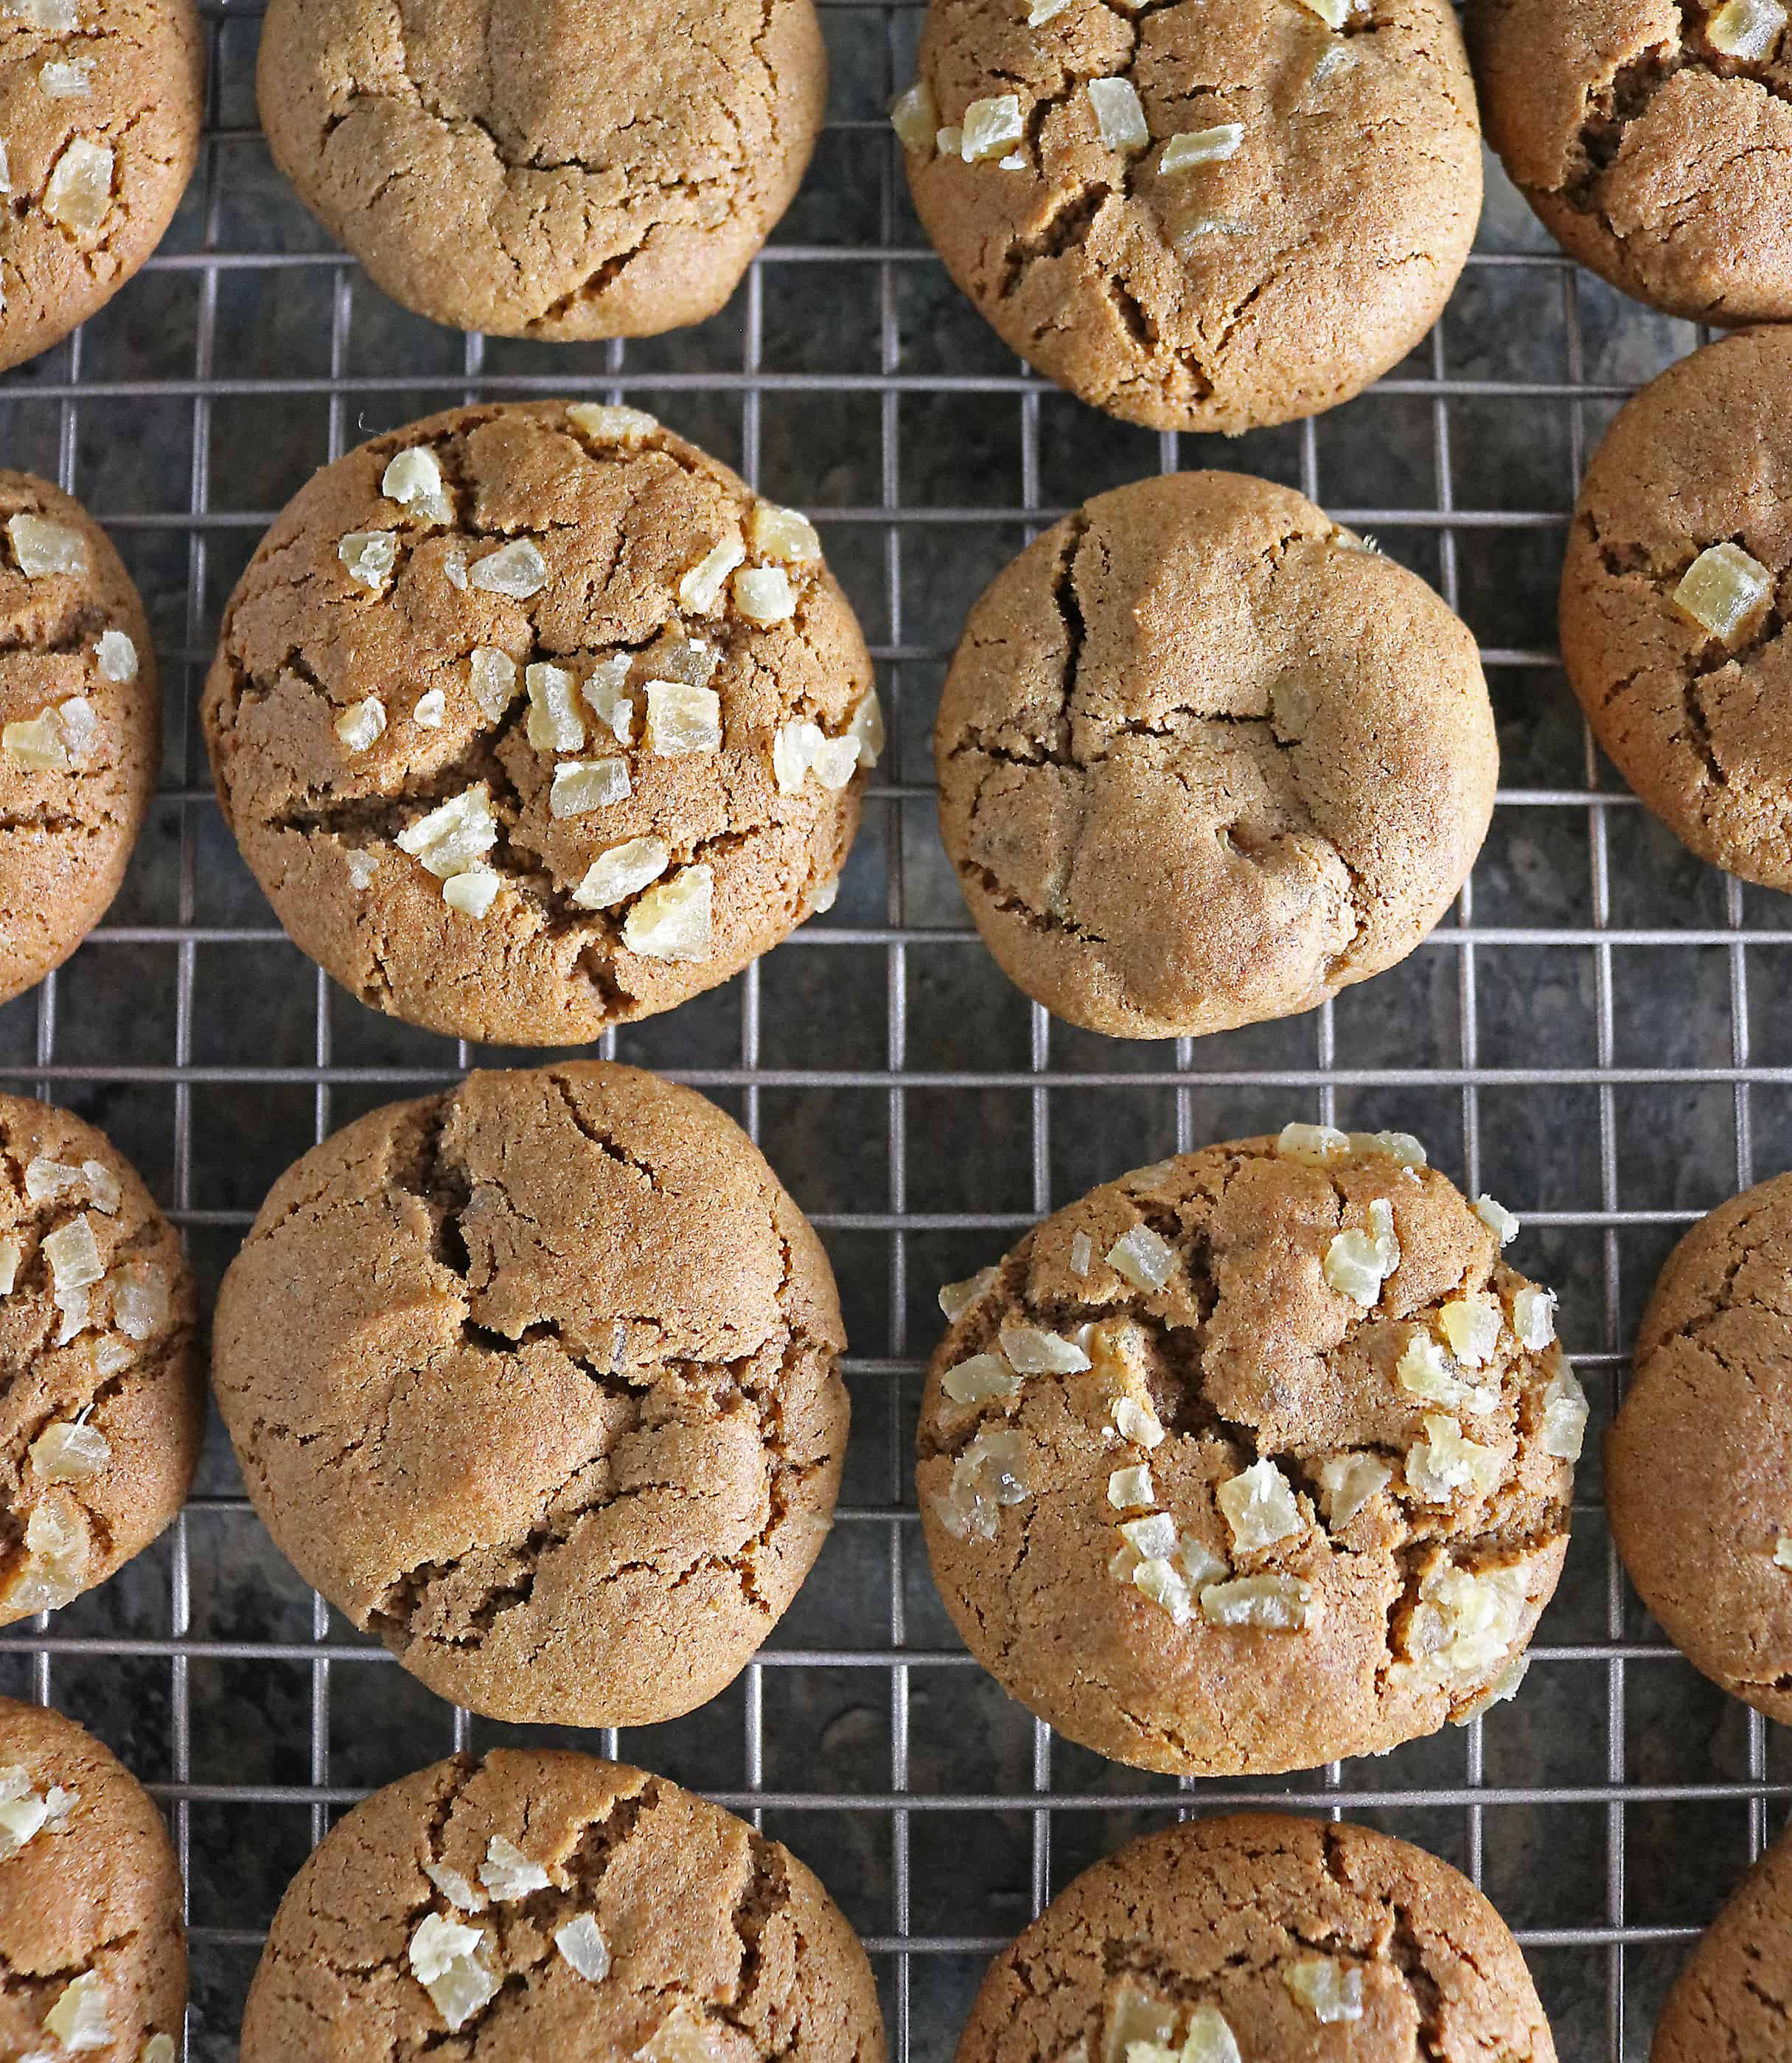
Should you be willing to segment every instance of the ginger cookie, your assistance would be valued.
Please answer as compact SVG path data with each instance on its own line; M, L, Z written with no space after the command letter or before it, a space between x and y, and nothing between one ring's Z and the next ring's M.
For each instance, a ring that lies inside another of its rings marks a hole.
M1009 977L1060 1018L1114 1036L1152 1038L1206 1033L1303 1011L1404 958L1443 915L1467 876L1489 824L1498 769L1493 719L1473 637L1431 589L1288 489L1227 473L1153 478L1099 497L1040 537L994 581L974 607L943 688L934 737L942 834L979 932Z
M1782 633L1792 593L1792 335L1765 329L1711 345L1672 366L1630 400L1616 418L1587 469L1569 541L1561 587L1561 641L1569 680L1599 742L1645 805L1698 856L1755 883L1792 889L1792 642Z
M703 320L722 308L797 191L822 122L827 61L813 0L639 0L599 9L566 0L505 8L492 0L272 0L262 31L256 82L262 121L273 156L307 205L387 294L415 312L462 329L556 340L649 335Z
M1637 1335L1633 1383L1606 1438L1605 1494L1612 1535L1636 1590L1677 1647L1712 1682L1778 1720L1792 1723L1792 1175L1782 1175L1722 1204L1688 1231L1663 1267Z
M371 1112L310 1151L276 1183L222 1285L214 1328L214 1385L251 1498L276 1542L308 1581L437 1693L497 1719L585 1725L647 1723L689 1711L733 1679L784 1612L823 1543L838 1490L850 1410L837 1364L845 1343L832 1273L816 1235L743 1132L705 1099L633 1068L589 1061L534 1072L474 1074L452 1092Z
M1363 1826L1265 1814L1241 1814L1185 1822L1139 1839L1079 1876L990 1966L958 2048L958 2063L1039 2063L1039 2059L1088 2058L1091 2063L1314 2063L1347 2055L1356 2063L1407 2063L1411 2057L1499 2057L1502 2063L1555 2063L1552 2034L1518 1946L1489 1900L1457 1871L1426 1852Z
M933 1357L920 1411L918 1495L936 1585L970 1651L1009 1692L1071 1739L1123 1762L1180 1775L1273 1774L1386 1749L1473 1715L1517 1688L1527 1641L1561 1572L1587 1403L1554 1338L1554 1300L1498 1258L1518 1221L1485 1196L1470 1205L1404 1133L1350 1134L1297 1123L1276 1137L1211 1146L1103 1185L1035 1228L995 1267L940 1293L949 1327Z
M500 2063L589 2057L665 2063L883 2063L885 2047L876 1988L861 1944L819 1881L790 1851L721 1809L653 1775L572 1752L500 1751L440 1763L378 1791L338 1822L301 1868L279 1905L246 2005L242 2063L377 2063L444 2049Z
M294 940L365 1003L448 1036L520 1044L577 1044L725 981L833 899L882 734L864 639L806 518L755 498L737 476L638 412L578 403L463 407L376 439L319 473L277 519L228 603L202 710L222 807L248 862Z
M0 473L0 1001L11 1000L64 962L103 915L118 891L154 791L160 754L160 704L156 665L140 597L109 540L78 503L44 481L21 472Z
M1401 360L1431 329L1452 291L1474 238L1483 193L1479 124L1463 39L1448 0L1210 0L1145 8L1087 0L933 0L914 85L894 109L918 212L952 276L1011 348L1082 400L1155 428L1236 432L1316 413L1349 399Z
M1709 2063L1720 2057L1727 2063L1782 2063L1787 2052L1789 2010L1792 2010L1792 1836L1783 1832L1746 1876L1696 1945L1664 2004L1650 2049L1650 2063Z
M1781 0L1585 0L1567 9L1550 0L1470 0L1467 29L1489 142L1539 217L1569 254L1629 294L1673 315L1722 326L1792 317L1792 42Z
M106 2063L173 2063L179 2054L188 1985L182 1883L175 1852L161 1815L135 1779L106 1747L70 1719L45 1707L0 1699L0 2053L9 2057L51 2059L90 2052Z
M198 15L191 0L14 0L0 15L0 370L46 350L106 304L155 249L175 213L196 163L203 111L205 58Z
M0 1626L61 1607L105 1580L162 1533L183 1505L203 1442L205 1408L203 1375L194 1347L197 1294L175 1233L131 1167L101 1133L69 1113L34 1100L0 1096L0 1499L6 1544L0 1554Z

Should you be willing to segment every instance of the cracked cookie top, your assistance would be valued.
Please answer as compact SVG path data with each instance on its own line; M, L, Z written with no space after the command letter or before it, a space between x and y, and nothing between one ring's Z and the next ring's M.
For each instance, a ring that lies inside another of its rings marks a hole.
M58 1607L106 1579L158 1536L182 1507L199 1457L205 1413L203 1374L193 1345L197 1295L176 1234L131 1168L102 1134L67 1112L28 1099L0 1096L0 1625Z
M27 2059L92 2052L104 2063L175 2063L187 1998L187 1970L180 1873L167 1828L153 1802L110 1752L72 1719L45 1707L0 1699L0 2054Z
M1784 633L1792 595L1792 336L1766 329L1709 346L1671 367L1626 404L1588 467L1570 533L1561 581L1560 634L1569 678L1601 744L1645 804L1697 855L1746 880L1792 889L1792 642Z
M1783 1832L1745 1877L1698 1943L1669 1994L1656 2025L1649 2063L1706 2063L1721 2056L1728 2063L1782 2063L1792 2035L1792 1837Z
M340 1821L301 1868L279 1905L246 2005L243 2063L379 2063L441 2050L505 2063L577 2057L641 2058L641 2063L884 2063L884 2041L874 1982L859 1942L818 1880L785 1847L674 1784L638 1770L567 1751L500 1751L438 1763L377 1792Z
M553 340L650 335L703 320L722 307L798 190L822 124L828 65L812 0L641 0L594 8L580 0L535 0L520 7L487 0L272 0L259 48L258 102L271 152L306 203L386 292L409 308L458 328Z
M920 1414L917 1490L936 1583L967 1645L1010 1692L1075 1740L1137 1766L1191 1775L1277 1772L1385 1749L1474 1714L1517 1687L1525 1644L1560 1573L1587 1405L1554 1337L1554 1299L1498 1259L1518 1221L1485 1196L1470 1206L1408 1136L1292 1124L1280 1136L1214 1146L1119 1178L1054 1215L982 1276L941 1292L950 1327L933 1356Z
M203 113L205 54L193 0L13 0L0 14L0 370L47 349L106 304L153 252L177 208L196 161Z
M295 941L368 1004L451 1036L522 1044L579 1044L726 979L833 898L882 733L863 637L806 518L756 498L735 475L637 410L580 403L465 407L376 438L319 473L291 501L260 545L227 606L202 710L222 805L247 859Z
M1099 497L1038 540L996 578L974 609L943 689L935 734L942 833L979 931L1011 979L1060 1017L1111 1036L1152 1038L1208 1032L1300 1011L1403 958L1440 917L1465 879L1489 823L1498 764L1492 714L1473 637L1431 589L1291 490L1231 473L1198 473L1151 480Z
M1229 432L1311 415L1347 400L1396 363L1430 330L1461 272L1482 201L1479 125L1462 38L1447 0L933 0L914 86L894 110L918 211L952 275L1010 347L1082 400L1141 424Z
M1792 1174L1780 1176L1726 1202L1689 1230L1665 1263L1642 1321L1635 1351L1635 1377L1606 1441L1606 1504L1613 1535L1637 1593L1677 1646L1712 1681L1778 1720L1792 1723Z
M1443 2063L1555 2063L1552 2036L1519 1948L1489 1900L1457 1872L1426 1852L1360 1825L1246 1813L1186 1822L1138 1840L1079 1876L990 1968L958 2049L958 2063L1236 2063L1239 2057L1301 2063L1347 2054L1359 2063L1403 2063L1418 2055Z
M251 1495L277 1543L311 1583L442 1695L504 1719L591 1725L646 1723L689 1711L732 1680L790 1603L828 1531L847 1433L848 1406L837 1362L845 1345L832 1273L814 1233L743 1132L705 1098L632 1068L590 1061L528 1072L474 1074L452 1092L372 1112L309 1152L277 1182L219 1291L213 1381Z
M1718 325L1792 317L1792 39L1782 0L1583 0L1565 9L1555 0L1471 0L1467 27L1489 140L1538 215L1570 254L1629 294L1674 315Z
M110 906L119 887L154 790L160 756L159 691L148 628L137 592L110 542L78 503L34 475L0 470L0 1002L18 995L67 959Z

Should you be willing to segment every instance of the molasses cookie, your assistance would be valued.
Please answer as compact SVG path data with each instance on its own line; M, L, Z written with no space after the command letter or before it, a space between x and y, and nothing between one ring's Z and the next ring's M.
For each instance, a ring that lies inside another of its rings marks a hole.
M367 1003L452 1036L514 1044L577 1044L725 981L832 899L882 734L863 637L805 517L756 498L734 474L637 411L578 403L464 407L376 438L317 474L265 537L227 605L202 712L222 806L247 859L295 941Z
M813 0L641 0L596 9L569 0L505 7L492 0L272 0L259 43L257 99L272 155L314 214L391 296L420 314L466 330L554 340L650 335L704 320L721 308L797 191L822 125L827 62Z
M1386 1749L1475 1714L1517 1687L1527 1642L1560 1574L1587 1405L1554 1337L1554 1299L1499 1260L1518 1221L1486 1196L1470 1205L1404 1133L1349 1134L1296 1123L1280 1136L1209 1147L1103 1185L1038 1226L995 1267L940 1294L950 1327L933 1357L919 1416L918 1493L935 1582L966 1644L1006 1690L1071 1739L1122 1761L1181 1775L1271 1774Z
M1783 1833L1746 1877L1698 1943L1663 2006L1650 2052L1651 2063L1706 2063L1720 2056L1728 2063L1782 2063L1787 2050L1787 2001L1792 1998L1792 1838Z
M832 1274L816 1235L744 1133L705 1098L633 1069L593 1061L531 1072L475 1074L452 1092L371 1112L311 1151L277 1182L219 1291L213 1381L251 1498L277 1544L313 1585L439 1694L498 1719L585 1725L647 1723L690 1711L730 1682L786 1609L826 1538L839 1480L849 1410L837 1362L845 1345Z
M47 483L27 473L0 471L0 1002L20 995L68 958L115 899L154 791L160 758L160 712L157 670L139 596L110 541L78 504Z
M377 2063L435 2050L457 2034L454 2050L500 2063L577 2057L641 2058L641 2063L884 2063L884 2041L875 1986L863 1949L821 1884L786 1848L705 1801L644 1771L565 1751L500 1751L441 1763L379 1791L338 1822L299 1871L279 1908L248 1997L242 2036L242 2063Z
M1594 455L1581 489L1561 584L1561 641L1569 679L1599 742L1645 803L1699 856L1749 881L1792 888L1792 650L1782 632L1792 583L1792 333L1762 330L1710 346L1673 366L1625 404Z
M1150 480L1099 497L1040 537L995 579L974 607L946 682L934 736L942 834L979 932L1011 979L1061 1018L1114 1036L1152 1038L1206 1033L1303 1011L1404 958L1446 911L1466 877L1489 824L1498 768L1493 716L1473 637L1431 589L1287 489L1227 473L1199 473Z
M0 1508L6 1544L0 1554L0 1625L59 1607L105 1580L157 1537L182 1508L197 1462L205 1422L203 1377L193 1348L197 1295L176 1235L131 1166L102 1134L65 1111L23 1098L0 1096Z
M1432 327L1461 271L1479 220L1482 180L1478 119L1463 42L1448 0L1216 0L1141 9L1091 0L933 0L915 83L894 110L918 211L952 276L1011 348L1083 400L1149 427L1231 432L1313 414L1350 398L1402 359Z
M1555 2063L1552 2035L1519 1948L1491 1904L1463 1876L1425 1852L1362 1826L1250 1813L1183 1823L1138 1840L1079 1876L990 1967L958 2048L958 2063L1026 2063L1082 2056L1101 2063L1307 2062L1348 2055L1355 2063L1403 2063L1412 2056L1499 2057L1502 2063Z

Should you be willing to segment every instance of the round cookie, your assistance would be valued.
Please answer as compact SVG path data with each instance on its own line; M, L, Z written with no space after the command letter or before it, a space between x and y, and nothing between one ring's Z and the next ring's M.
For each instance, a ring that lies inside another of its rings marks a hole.
M1766 329L1720 342L1678 362L1631 399L1613 422L1587 469L1570 534L1561 586L1561 642L1569 679L1599 742L1648 807L1699 856L1750 882L1792 889L1792 652L1783 631L1792 597L1792 335Z
M994 1269L941 1293L950 1327L933 1356L919 1414L918 1496L935 1582L966 1645L1007 1691L1069 1738L1123 1762L1180 1775L1272 1774L1383 1750L1473 1715L1517 1687L1525 1647L1561 1573L1586 1403L1554 1339L1553 1300L1501 1263L1495 1230L1517 1224L1485 1197L1473 1209L1406 1134L1346 1135L1296 1124L1280 1136L1211 1146L1103 1185L1034 1229Z
M1722 326L1792 317L1792 40L1768 6L1677 4L1677 0L1582 0L1566 9L1549 0L1470 0L1467 30L1489 142L1541 219L1573 256L1628 293L1671 314Z
M1448 0L1336 0L1341 29L1328 26L1332 0L1208 0L1134 10L1101 0L932 0L915 86L894 111L917 209L951 275L1012 350L1079 398L1124 419L1161 429L1238 432L1316 413L1348 399L1400 361L1432 328L1461 272L1478 221L1483 191L1479 124L1463 41Z
M787 1607L823 1543L838 1489L850 1411L837 1361L845 1345L834 1285L821 1243L745 1133L705 1098L632 1068L591 1061L530 1072L474 1074L452 1092L371 1112L311 1151L276 1183L221 1288L214 1329L214 1385L254 1503L278 1545L310 1582L440 1695L499 1719L586 1725L647 1723L689 1711L732 1681Z
M1079 1875L990 1967L957 2050L958 2063L1027 2063L1084 2055L1099 2063L1161 2063L1163 2057L1300 2063L1348 2056L1356 2063L1407 2063L1411 2057L1499 2057L1502 2063L1555 2063L1551 2033L1518 1946L1489 1900L1457 1872L1424 1851L1362 1826L1264 1814L1244 1814L1184 1822L1137 1840Z
M1786 2000L1792 1996L1792 1838L1783 1833L1747 1875L1698 1942L1663 2005L1650 2049L1650 2063L1706 2063L1720 2056L1728 2063L1782 2063L1786 2052Z
M0 14L0 370L46 350L106 304L155 251L175 211L196 163L203 110L205 60L198 14L191 0L19 0Z
M127 2063L174 2063L181 2039L188 1982L182 1883L175 1852L161 1815L134 1776L76 1722L45 1707L0 1699L0 2053L11 2058L94 2051Z
M222 810L282 922L302 948L368 1003L448 1036L516 1044L577 1044L728 979L832 899L882 734L863 637L805 521L754 498L737 477L637 411L547 404L462 408L376 439L318 473L275 522L230 599L202 709Z
M796 194L822 123L827 60L813 0L713 0L694 12L681 0L641 0L595 10L577 0L543 0L523 8L466 0L272 0L263 26L256 74L259 107L272 155L315 215L392 297L423 316L468 330L557 340L651 335L705 320L722 307Z
M1638 1332L1633 1381L1605 1441L1605 1498L1612 1536L1638 1595L1682 1652L1713 1682L1778 1720L1792 1717L1792 1174L1780 1176L1724 1203L1689 1230L1665 1264Z
M1302 1011L1404 958L1445 911L1466 878L1489 823L1498 770L1493 719L1473 637L1422 581L1354 538L1294 491L1230 473L1196 473L1150 480L1098 497L1040 537L994 581L974 607L945 683L934 736L942 832L979 932L1009 977L1060 1018L1114 1036L1158 1038L1210 1032Z
M0 1096L0 1504L6 1546L0 1551L0 1626L61 1606L108 1578L158 1536L182 1508L197 1463L206 1415L203 1374L193 1346L198 1297L178 1239L134 1169L100 1132L67 1112L36 1101Z
M155 790L161 749L157 667L139 596L110 541L80 505L48 483L22 472L0 471L0 1002L18 996L68 958L115 899Z
M862 1946L818 1880L785 1848L703 1800L641 1771L568 1751L498 1751L440 1763L378 1791L340 1821L299 1870L279 1907L246 2004L242 2063L379 2063L436 2049L454 2029L484 2063L582 2057L722 2063L882 2063L886 2050L874 1982Z

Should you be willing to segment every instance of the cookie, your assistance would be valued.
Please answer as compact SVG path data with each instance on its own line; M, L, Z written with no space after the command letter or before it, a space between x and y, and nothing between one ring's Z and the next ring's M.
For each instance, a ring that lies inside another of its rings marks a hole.
M822 121L827 61L813 0L711 0L695 14L679 0L642 0L594 10L573 0L510 9L482 0L271 0L259 44L256 93L271 154L313 213L392 298L424 316L464 329L556 340L650 335L704 320L722 308L798 189Z
M300 1870L279 1905L246 2005L242 2063L380 2063L443 2047L502 2063L578 2057L642 2058L642 2063L883 2062L885 2047L876 1990L864 1951L822 1885L787 1849L718 1808L653 1775L568 1751L498 1751L440 1763L378 1791L336 1824Z
M1099 496L1047 533L995 578L974 609L945 683L934 735L942 833L978 931L1009 977L1060 1018L1111 1036L1151 1039L1206 1033L1304 1011L1404 958L1445 911L1467 876L1489 823L1498 770L1493 719L1473 637L1423 581L1340 528L1294 491L1227 473L1198 473L1151 480Z
M197 1293L178 1238L135 1171L102 1134L70 1113L34 1100L0 1095L0 1499L6 1544L0 1554L0 1626L61 1607L106 1579L163 1532L183 1505L203 1442L205 1410L203 1376L194 1348Z
M1222 0L1147 9L1087 0L932 0L915 84L894 111L917 210L952 277L1012 350L1080 399L1126 420L1161 429L1237 432L1315 414L1350 398L1400 361L1432 328L1462 270L1480 216L1482 178L1478 118L1462 39L1448 0Z
M138 593L110 543L78 502L30 474L0 470L0 997L10 1001L64 962L103 915L118 891L155 786L160 749L159 689L150 634Z
M277 1544L312 1584L440 1695L499 1719L586 1725L645 1723L687 1712L731 1681L786 1608L823 1543L837 1492L850 1414L837 1363L845 1345L834 1281L820 1241L746 1136L705 1098L632 1068L589 1061L536 1072L474 1074L453 1092L372 1112L310 1151L276 1183L221 1288L214 1329L214 1386L252 1499Z
M1518 1946L1487 1899L1457 1872L1426 1852L1362 1826L1264 1814L1244 1814L1186 1822L1139 1839L1079 1875L990 1968L958 2048L958 2063L1037 2063L1083 2056L1095 2063L1221 2063L1240 2057L1296 2063L1348 2056L1354 2063L1404 2063L1415 2056L1554 2063L1553 2037Z
M376 439L318 473L275 521L229 601L202 710L221 806L247 859L295 941L366 1003L451 1036L520 1044L579 1044L726 980L833 899L882 733L862 634L804 518L755 498L734 474L637 411L548 404L462 408Z
M205 105L205 50L194 0L18 0L0 14L0 371L48 349L111 300L161 241L197 162Z
M1792 45L1778 0L1728 0L1683 8L1674 0L1588 0L1567 9L1547 0L1470 0L1467 30L1489 142L1541 219L1571 255L1628 293L1671 314L1722 326L1792 317Z
M1650 2051L1650 2063L1706 2063L1720 2056L1728 2063L1782 2063L1787 2045L1787 2000L1792 1997L1792 1837L1782 1834L1750 1872L1698 1943L1663 2005Z
M1386 1749L1473 1715L1517 1688L1525 1645L1561 1573L1587 1404L1554 1338L1554 1300L1498 1258L1518 1222L1487 1197L1469 1204L1404 1133L1350 1134L1296 1123L1280 1136L1212 1146L1109 1182L1038 1225L995 1267L940 1293L949 1327L932 1357L920 1410L917 1490L935 1583L966 1645L1011 1694L1076 1742L1135 1766L1186 1775L1272 1774Z
M1792 888L1792 722L1783 712L1792 685L1792 643L1782 634L1792 597L1792 335L1762 330L1710 346L1671 367L1630 400L1614 420L1587 470L1570 533L1561 588L1561 639L1568 676L1599 742L1646 806L1698 855L1746 879L1776 888Z
M175 1852L162 1816L138 1782L106 1748L70 1718L42 1707L0 1699L0 2054L23 2058L94 2052L106 2063L172 2063L179 2052L188 1980L181 1881Z

